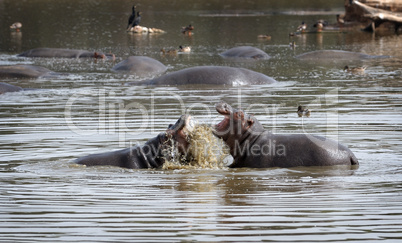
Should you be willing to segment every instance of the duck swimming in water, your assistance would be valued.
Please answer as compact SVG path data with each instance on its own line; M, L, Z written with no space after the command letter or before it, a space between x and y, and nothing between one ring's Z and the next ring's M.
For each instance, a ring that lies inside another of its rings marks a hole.
M297 113L299 117L305 116L308 117L310 116L310 110L306 109L308 108L303 108L300 104L298 107Z
M19 32L22 27L22 24L20 22L17 22L13 23L10 27L11 30Z
M296 43L297 42L293 41L289 43L289 46L293 49L297 48L296 47Z
M179 47L179 51L182 52L191 52L191 47L187 46L188 47L184 47L180 45Z
M317 28L317 32L321 32L322 31L324 27L328 25L328 22L323 20L318 20L314 25L313 27Z
M162 54L164 55L168 55L173 56L177 55L177 51L178 50L174 49L169 50L161 49Z
M189 26L186 27L182 27L181 32L184 34L188 34L190 37L192 34L192 30L193 32L194 28L190 23Z
M301 25L298 26L297 31L298 32L305 32L307 28L307 24L303 21Z
M344 69L345 72L348 72L356 74L360 74L364 73L366 68L368 67L364 66L360 67L349 68L349 66L345 66Z
M271 38L271 36L269 35L258 35L257 38L262 39L270 40Z

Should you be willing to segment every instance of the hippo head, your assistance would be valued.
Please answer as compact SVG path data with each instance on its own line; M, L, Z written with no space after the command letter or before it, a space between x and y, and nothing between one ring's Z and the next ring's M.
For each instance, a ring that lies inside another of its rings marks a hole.
M225 117L223 120L215 126L214 134L218 137L223 139L232 150L236 144L236 142L241 142L240 143L246 139L251 135L255 134L259 134L264 131L262 126L254 116L246 114L244 111L232 108L229 104L223 102L216 104L216 111Z
M166 129L166 134L168 139L171 138L174 143L173 146L177 149L180 154L185 155L187 154L188 149L190 145L188 137L191 131L193 131L195 123L193 119L190 115L182 115L175 124L170 124L167 130Z

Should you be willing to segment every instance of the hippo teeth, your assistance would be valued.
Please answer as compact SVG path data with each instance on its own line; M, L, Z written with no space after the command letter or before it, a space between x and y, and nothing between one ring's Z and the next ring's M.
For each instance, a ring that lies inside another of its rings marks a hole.
M189 115L185 122L185 127L183 129L184 131L187 135L193 131L195 127L197 122L190 116Z

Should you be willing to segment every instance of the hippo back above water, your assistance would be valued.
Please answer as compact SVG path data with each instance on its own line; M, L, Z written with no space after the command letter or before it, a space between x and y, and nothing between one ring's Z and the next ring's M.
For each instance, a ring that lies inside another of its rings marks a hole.
M13 85L6 83L0 82L0 94L3 94L9 92L16 92L21 91L24 89L18 86Z
M129 57L125 60L115 65L112 69L112 71L119 73L127 73L142 77L152 76L160 74L166 71L168 69L165 65L158 61L152 58L144 56L132 56L130 57Z
M50 71L50 70L43 67L32 65L19 64L17 65L8 65L0 66L0 77L3 78L37 78L49 75L49 76L58 75L57 73Z
M164 85L168 86L173 85L229 85L233 86L246 85L256 85L276 83L276 80L261 73L243 68L238 68L222 66L198 66L177 71L163 75L154 79L137 82L130 82L129 85Z
M220 56L227 58L241 58L260 59L269 59L270 57L269 55L260 49L250 46L238 46L240 47L235 47L228 50L224 52L220 53Z
M114 55L112 54L106 54L99 52L93 52L85 50L72 49L52 48L35 48L37 49L32 49L24 52L18 55L20 57L31 57L52 58L105 58L103 59L108 58L114 59Z

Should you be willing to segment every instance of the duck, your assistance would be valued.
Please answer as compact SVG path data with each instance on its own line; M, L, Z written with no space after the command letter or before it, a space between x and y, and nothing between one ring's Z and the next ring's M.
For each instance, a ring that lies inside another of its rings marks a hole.
M191 52L191 47L187 46L188 47L184 47L180 45L179 47L179 51L182 52L188 52L186 53Z
M307 108L303 108L300 104L298 107L297 113L299 117L300 117L304 116L309 117L311 112Z
M343 25L345 23L344 19L345 15L336 14L338 15L336 15L337 21L337 22L339 25Z
M289 46L293 49L297 48L296 47L296 43L297 42L293 41L289 43Z
M130 29L134 21L135 17L136 11L135 12L136 7L134 4L132 7L132 12L130 16L129 16L127 28L129 31L129 27Z
M307 28L307 24L303 21L302 20L302 24L298 26L297 31L298 32L305 32Z
M194 28L190 23L187 27L182 27L181 32L184 34L188 34L190 37L192 34L192 30L193 32Z
M162 48L160 51L161 51L163 55L170 55L172 56L177 55L177 51L176 49L166 50Z
M321 19L322 20L318 20L314 25L315 28L317 28L317 32L321 32L322 31L324 27L328 25L328 22Z
M258 35L257 38L262 39L271 40L271 36L269 35Z
M11 30L19 32L22 27L22 24L20 22L17 22L13 23L10 27Z
M356 73L354 74L364 73L366 68L367 68L366 66L358 67L350 68L349 66L345 66L344 69L345 72Z

